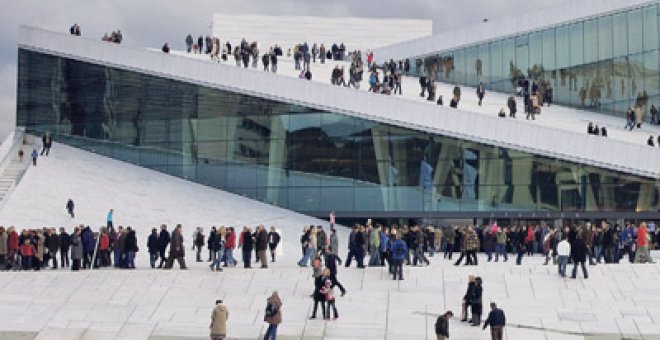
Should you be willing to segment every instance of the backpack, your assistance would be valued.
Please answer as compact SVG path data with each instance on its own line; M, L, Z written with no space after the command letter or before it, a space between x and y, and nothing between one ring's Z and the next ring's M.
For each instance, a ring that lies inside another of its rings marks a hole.
M274 316L277 312L277 308L276 308L275 304L268 302L265 311L265 315L266 317L270 317Z

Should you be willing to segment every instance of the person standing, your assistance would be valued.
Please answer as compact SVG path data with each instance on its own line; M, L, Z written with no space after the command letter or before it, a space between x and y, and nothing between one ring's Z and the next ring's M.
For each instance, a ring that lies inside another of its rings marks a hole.
M455 237L455 230L452 226L448 226L445 231L444 236L446 245L445 246L444 256L445 260L447 258L451 260L454 251Z
M135 265L134 262L135 256L138 251L137 239L135 230L130 227L127 227L126 246L125 244L126 250L126 268L131 269L135 269Z
M185 40L186 48L186 52L189 53L191 52L193 41L192 35L190 34L188 34Z
M205 236L204 236L202 228L198 227L195 234L194 235L194 245L193 249L197 248L196 255L196 262L203 262L201 258L201 252L204 245Z
M571 249L571 256L573 263L573 269L571 278L575 279L577 271L578 263L581 266L584 278L587 279L588 275L587 270L585 264L588 250L586 244L583 239L582 233L577 233L576 238Z
M478 105L481 106L482 106L482 101L485 95L485 87L482 81L480 83L476 90L476 94L478 98Z
M173 232L171 237L170 254L165 269L172 269L175 260L179 262L180 269L185 270L187 269L185 261L185 251L183 243L184 241L182 231L182 225L178 224Z
M46 229L45 240L45 247L47 250L47 257L43 266L46 267L49 260L52 259L53 261L52 269L58 269L57 257L57 253L60 247L59 240L59 236L56 234L54 229Z
M244 264L244 268L251 268L251 255L254 245L254 239L251 232L250 228L246 226L242 232L239 239L239 244L242 248L242 259Z
M71 242L70 235L66 231L64 227L60 227L60 234L58 235L59 239L60 263L62 268L70 266L69 255L69 250Z
M158 267L158 268L162 268L164 263L165 265L167 260L165 254L167 247L170 242L170 235L165 224L163 224L162 226L161 224L161 229L160 233L158 237L158 250L160 258L160 263Z
M403 280L402 273L402 269L403 261L407 253L408 253L408 249L405 243L401 238L401 234L397 232L396 238L391 247L393 268L392 267L393 280L397 280L397 274L398 276L398 280Z
M309 319L315 319L316 317L317 310L319 303L321 306L323 319L327 319L325 304L325 297L322 291L325 284L326 277L324 275L320 275L315 278L315 287L313 295L314 306L313 308L312 315Z
M261 261L261 268L263 269L268 268L267 256L266 254L268 247L269 236L268 233L263 225L257 226L256 241L256 248L259 260Z
M435 332L438 340L446 340L449 336L449 321L453 316L453 311L447 311L447 312L439 316L436 321L435 326Z
M566 268L571 251L571 247L567 239L567 235L562 235L562 240L557 244L558 266L558 271L561 277L566 277Z
M75 215L74 214L75 203L74 202L72 199L68 199L66 206L67 211L71 218L74 218Z
M481 277L475 277L475 284L474 289L470 298L470 302L472 317L471 326L480 326L481 321L482 307L482 296L483 290L482 285L482 281Z
M468 309L470 306L471 296L472 298L473 294L476 284L475 282L476 278L474 275L469 275L468 280L468 286L462 302L462 309L461 322L465 322L468 321L467 312L468 314Z
M210 340L225 340L227 333L227 322L229 313L227 309L222 300L216 300L216 307L212 310L210 329Z
M333 321L338 318L338 313L335 302L336 302L332 280L330 278L326 278L324 285L321 292L325 295L325 301L327 305L327 319L330 319L331 310L334 313ZM327 267L324 271L328 271Z
M7 269L8 249L8 233L6 232L5 231L4 227L0 226L0 271L3 271Z
M506 319L505 314L502 309L497 308L496 303L492 302L490 304L491 310L484 324L483 329L484 331L490 324L491 334L491 340L503 340L503 330L506 324Z
M83 255L83 248L81 236L81 232L80 227L76 228L74 233L71 237L71 247L72 271L76 271L80 270L81 262Z
M274 226L271 226L270 231L268 234L268 247L270 251L271 257L271 262L275 262L276 254L276 250L281 238L279 234L276 230Z
M271 295L267 300L266 309L264 319L265 322L268 323L268 327L264 335L264 340L275 340L276 338L278 325L282 322L282 311L281 313L282 302L277 291L274 291Z

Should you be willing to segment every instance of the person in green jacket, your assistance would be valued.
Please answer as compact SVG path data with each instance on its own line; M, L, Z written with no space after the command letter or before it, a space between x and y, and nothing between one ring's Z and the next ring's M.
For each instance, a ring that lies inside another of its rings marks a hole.
M505 249L508 236L506 232L501 227L498 228L495 250L496 250L495 262L499 262L498 261L499 254L503 256L505 263L508 259L507 254Z
M369 246L370 255L369 266L381 266L380 259L380 235L381 225L376 225L376 227L372 229L370 233Z

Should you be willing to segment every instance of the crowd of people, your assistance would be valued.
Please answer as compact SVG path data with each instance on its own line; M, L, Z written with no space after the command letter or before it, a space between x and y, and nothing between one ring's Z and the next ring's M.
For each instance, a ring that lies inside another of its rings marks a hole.
M403 280L401 267L405 265L414 266L427 266L431 263L428 258L443 252L443 257L451 261L454 253L460 253L454 265L459 266L465 258L465 265L478 265L477 252L485 253L487 262L498 262L501 256L506 263L509 254L516 254L516 264L521 265L525 256L545 255L545 266L552 260L560 269L562 264L573 263L577 266L588 258L590 266L599 263L617 263L625 257L632 263L643 263L652 262L649 251L655 249L656 241L660 232L653 222L636 225L629 223L611 226L607 221L595 226L588 222L584 226L572 225L556 228L547 224L511 226L486 225L446 226L405 226L373 224L369 219L364 225L356 224L349 235L347 256L344 265L349 268L354 258L358 268L369 266L387 266L394 279ZM305 227L300 241L302 256L297 265L303 267L309 265L319 272L323 262L336 274L336 262L342 263L337 252L339 246L335 230L326 233L321 226ZM566 247L559 244L565 240L569 246L569 252L565 254Z

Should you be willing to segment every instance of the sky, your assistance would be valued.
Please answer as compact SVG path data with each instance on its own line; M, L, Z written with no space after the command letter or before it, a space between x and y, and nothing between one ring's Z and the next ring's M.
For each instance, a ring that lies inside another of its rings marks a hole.
M5 133L15 125L16 65L18 26L23 25L37 26L56 31L68 32L68 28L74 23L79 23L84 37L99 37L116 29L121 29L125 44L159 48L165 40L174 48L183 49L185 35L189 33L195 35L209 32L213 13L317 16L428 19L433 21L434 33L482 23L483 18L489 18L489 24L496 24L497 18L508 17L541 11L545 8L576 0L543 1L539 0L471 0L451 1L429 0L191 0L12 0L0 0L0 81L0 138L4 139Z

